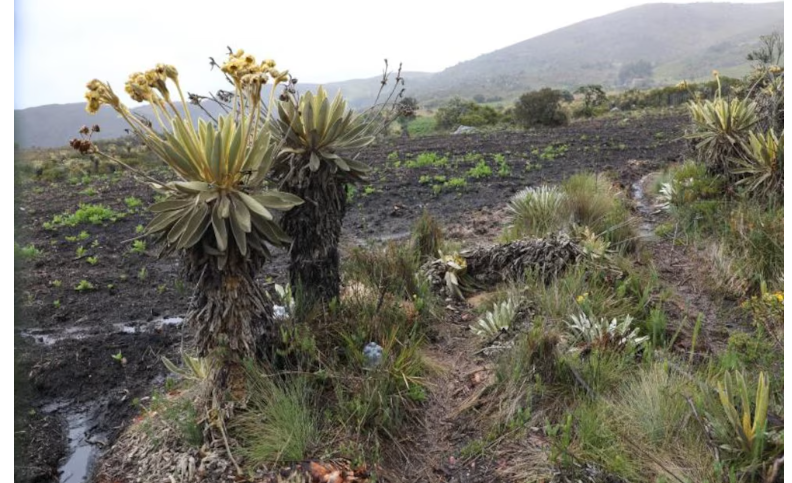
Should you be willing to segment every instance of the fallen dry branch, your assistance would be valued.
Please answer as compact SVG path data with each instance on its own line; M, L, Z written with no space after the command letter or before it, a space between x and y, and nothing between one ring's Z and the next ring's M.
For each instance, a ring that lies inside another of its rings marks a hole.
M462 290L481 289L511 280L523 279L527 270L532 270L547 281L559 274L571 263L576 263L583 255L582 249L564 233L540 239L524 239L505 244L477 248L460 252L459 256L465 260L467 266L458 278ZM449 292L446 281L446 274L450 266L440 258L422 265L421 270L429 278L433 289L447 296L453 296Z

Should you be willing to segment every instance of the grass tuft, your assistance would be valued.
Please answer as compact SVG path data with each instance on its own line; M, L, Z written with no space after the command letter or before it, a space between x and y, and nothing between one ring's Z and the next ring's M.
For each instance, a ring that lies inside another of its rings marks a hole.
M312 448L319 440L318 416L314 413L315 403L313 393L307 380L300 377L291 377L283 379L267 374L256 368L249 367L247 373L250 399L247 410L233 420L232 432L242 441L241 453L253 463L259 465L301 461L309 456Z

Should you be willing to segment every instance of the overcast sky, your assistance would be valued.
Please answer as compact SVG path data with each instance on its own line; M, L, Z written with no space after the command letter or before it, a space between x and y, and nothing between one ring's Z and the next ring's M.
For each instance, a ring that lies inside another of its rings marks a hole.
M177 66L184 87L191 92L204 92L224 86L219 73L209 71L208 56L223 60L227 45L249 51L259 59L272 58L303 82L324 82L378 76L385 57L394 65L403 62L405 70L433 72L561 27L648 2L637 0L518 2L511 0L487 0L467 3L408 0L392 2L308 1L291 2L220 0L210 2L161 0L117 1L15 0L15 109L47 104L81 102L85 83L94 77L108 81L119 92L129 73L152 67L160 61Z

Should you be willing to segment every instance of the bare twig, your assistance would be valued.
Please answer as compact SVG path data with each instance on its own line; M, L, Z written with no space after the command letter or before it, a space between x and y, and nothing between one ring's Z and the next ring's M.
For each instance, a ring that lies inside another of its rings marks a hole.
M188 92L188 97L194 105L198 106L217 126L218 122L210 112L204 108L201 102L203 100L209 99L209 98Z
M243 473L232 453L225 429L225 422L223 421L223 417L218 417L218 427L221 432L226 450L231 461L234 465L236 469L238 475L242 475ZM208 410L207 411L207 418L209 417Z

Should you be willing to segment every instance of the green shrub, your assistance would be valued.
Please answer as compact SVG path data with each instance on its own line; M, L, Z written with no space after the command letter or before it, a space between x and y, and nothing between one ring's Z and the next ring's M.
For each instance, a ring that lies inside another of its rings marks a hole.
M469 169L467 173L468 176L476 179L488 177L492 175L492 170L490 166L484 160L480 160L474 167Z
M687 160L681 165L674 168L670 171L675 194L675 198L670 201L677 206L683 206L699 200L705 200L719 197L723 192L724 185L723 178L709 173L705 164Z
M74 288L74 290L80 292L84 291L93 290L94 289L94 285L86 280L82 279Z
M38 257L42 252L33 245L34 244L29 244L24 247L15 242L14 245L14 257L17 259L26 260L30 260Z
M547 88L523 94L515 104L513 112L514 121L519 125L527 128L539 125L548 126L553 126L566 125L568 122L568 116L561 106L562 96L560 91Z
M601 85L588 85L582 86L575 91L575 93L583 95L583 106L579 114L586 117L592 117L595 113L595 109L603 104L607 101L607 97Z
M126 203L127 208L132 209L138 208L142 206L143 202L139 199L135 197L127 197L124 199L125 205Z
M450 178L450 179L442 185L444 189L445 188L460 189L467 187L467 182L465 178L459 177Z
M55 215L51 221L44 224L44 229L51 229L64 226L74 227L75 226L88 223L97 225L108 221L113 222L124 216L119 213L104 205L98 204L80 204L78 209L72 214L67 212L61 215Z
M500 116L496 110L489 106L481 105L471 101L465 101L459 98L454 98L437 110L435 117L438 129L453 129L461 125L477 127L496 124L500 121Z
M438 123L434 117L417 117L410 121L407 127L411 137L428 135L434 133Z
M720 363L721 369L728 370L742 369L750 366L769 367L780 359L782 359L782 354L778 354L775 348L765 334L760 334L756 333L750 334L743 332L736 331L729 336L726 350L720 357Z
M147 246L146 242L143 240L135 240L132 242L132 246L130 250L133 253L141 254L145 253Z
M498 166L498 170L497 172L498 176L503 177L508 177L511 173L511 168L506 160L506 157L502 154L494 154L493 159Z
M347 184L346 187L346 200L348 204L351 204L358 190L355 186L351 184Z
M409 160L404 164L408 168L435 167L439 168L448 166L448 160L446 157L442 157L434 152L426 152L420 154L413 160Z
M740 79L721 76L719 78L720 83L714 79L708 82L694 83L684 81L674 86L668 86L652 89L628 89L610 98L611 104L622 110L653 108L680 106L696 99L704 100L713 99L721 92L727 96L732 95L744 87L745 82Z
M537 150L532 151L532 154L537 155L541 161L542 160L552 161L558 157L564 157L568 149L568 145L564 144L559 144L557 145L551 144L547 146L540 152Z

